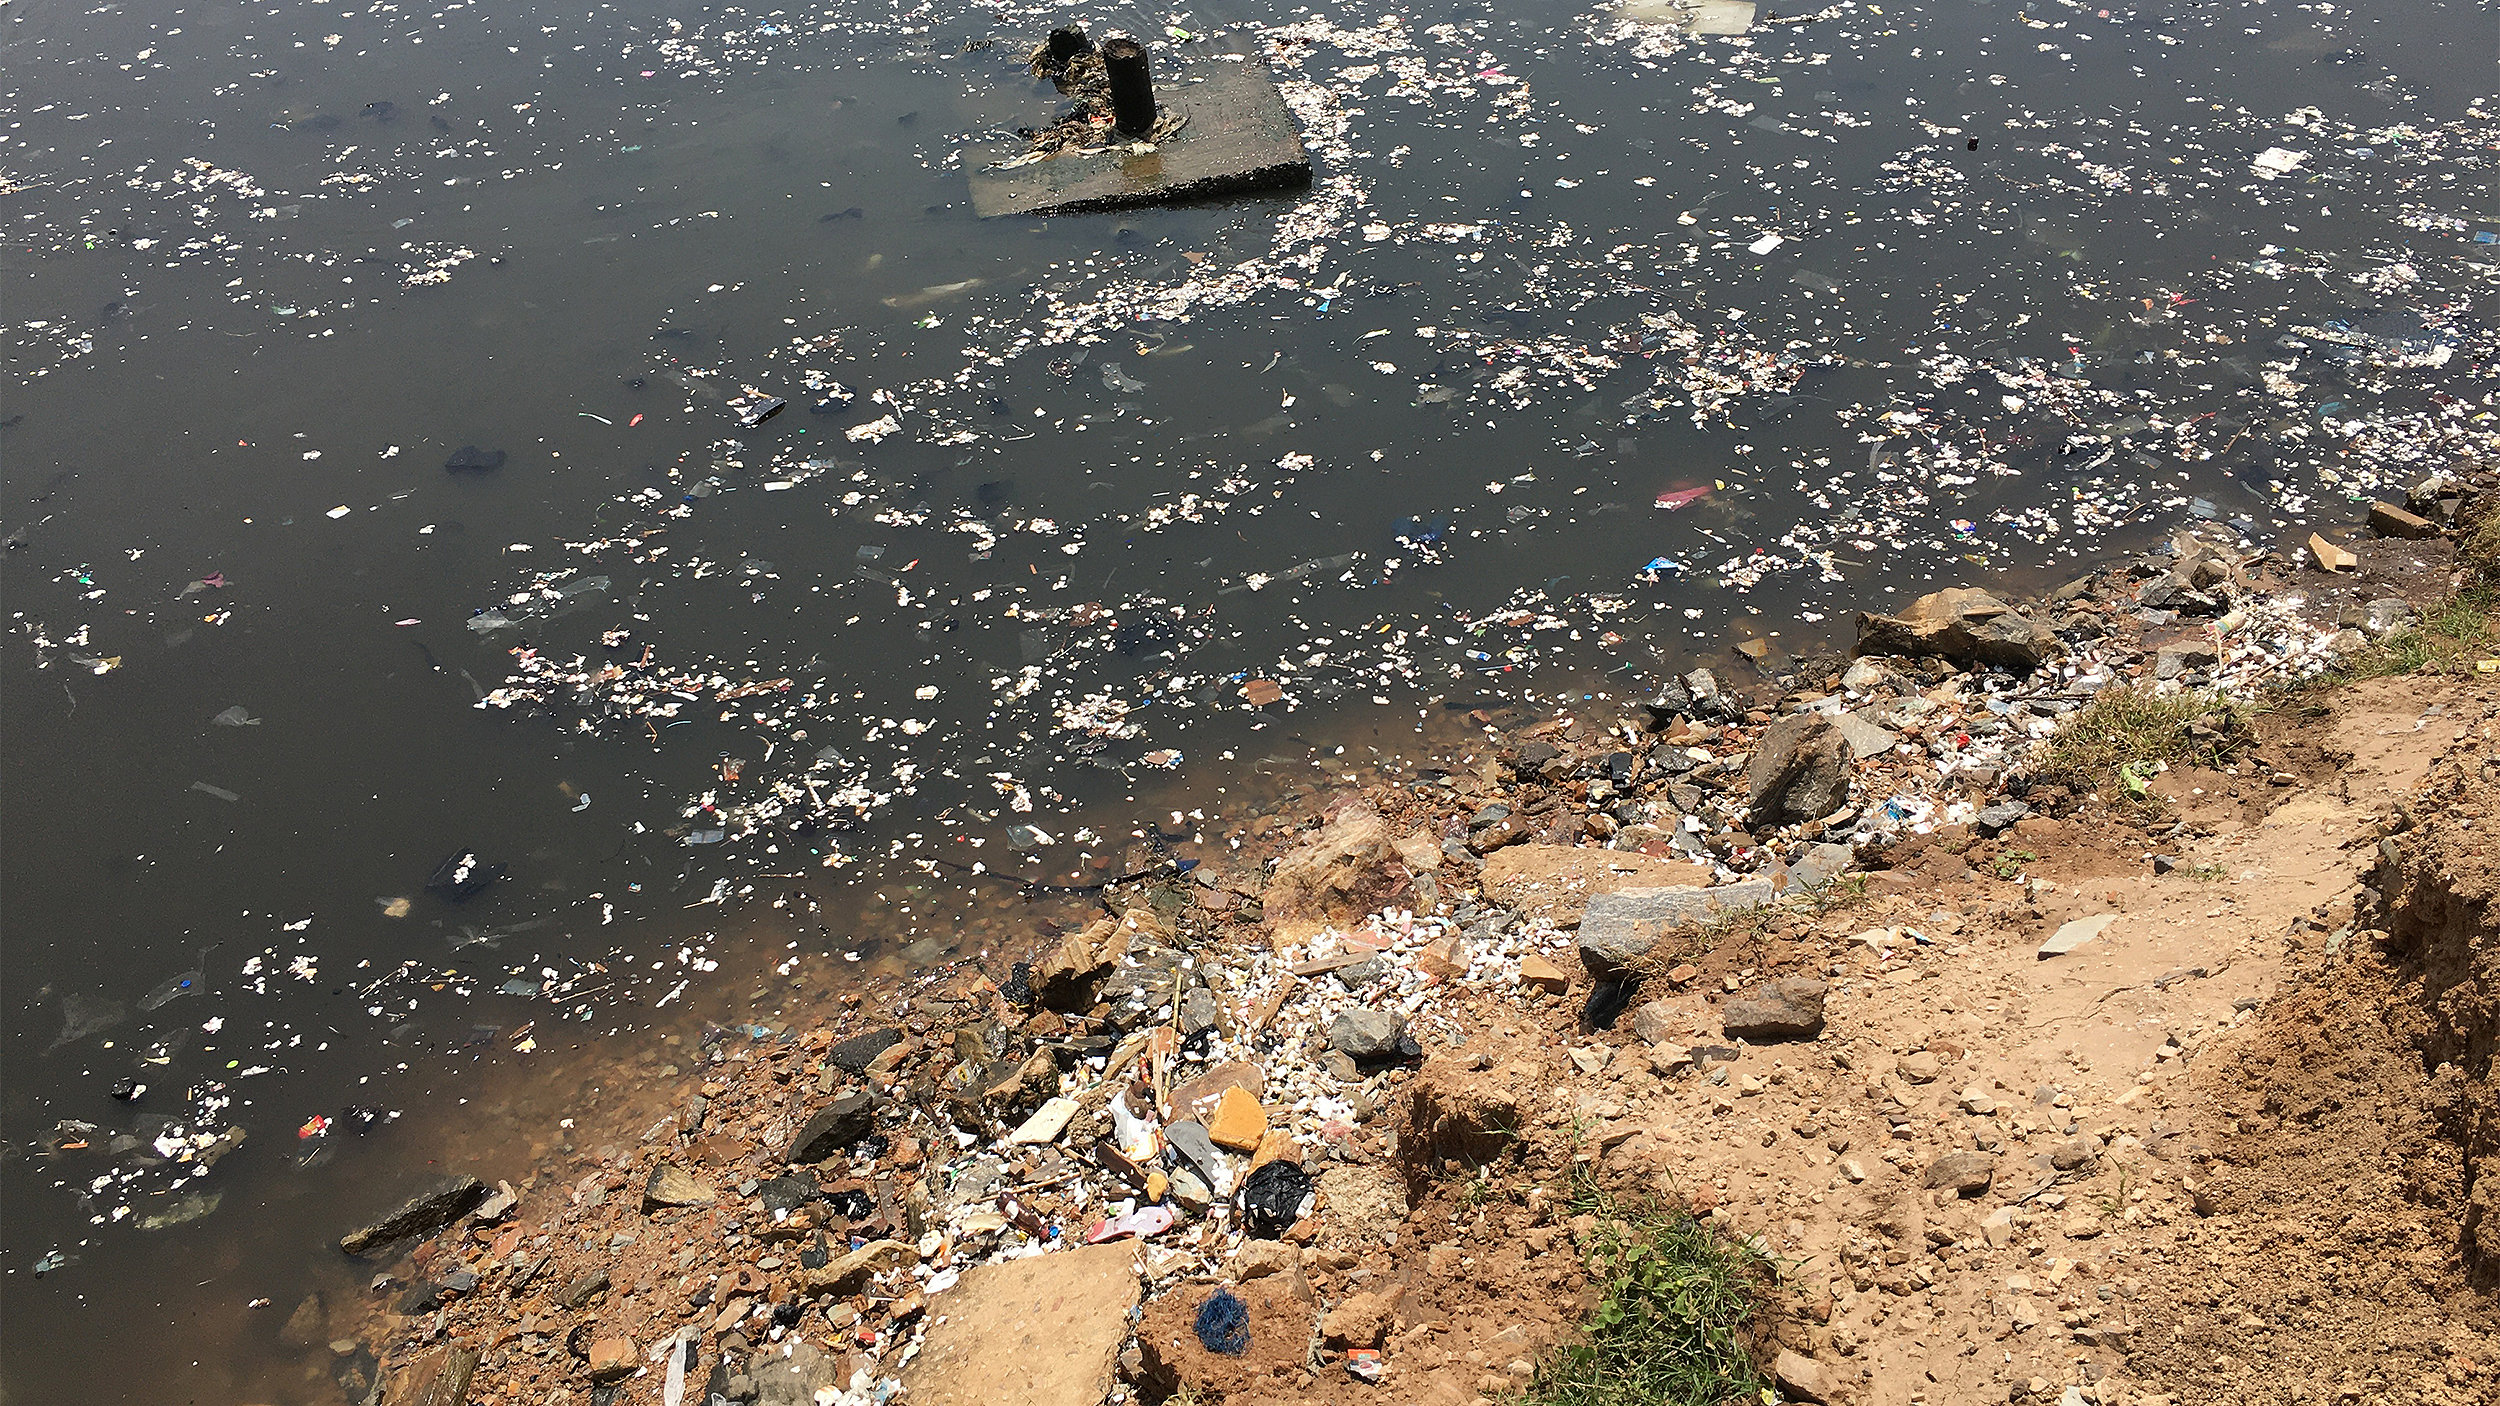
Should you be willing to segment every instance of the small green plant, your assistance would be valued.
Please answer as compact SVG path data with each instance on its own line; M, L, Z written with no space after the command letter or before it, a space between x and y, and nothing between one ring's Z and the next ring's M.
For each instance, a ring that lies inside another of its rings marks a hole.
M1870 903L1869 876L1861 872L1842 876L1812 888L1805 893L1802 904L1816 918L1854 910Z
M2205 694L2159 695L2148 690L2114 686L2062 720L2037 771L2041 779L2100 794L2110 805L2153 805L2149 782L2163 764L2184 762L2215 766L2226 764L2246 731L2240 711L2227 701Z
M2014 849L1998 855L1992 862L1991 867L1996 877L2002 880L2011 880L2017 878L2028 864L2037 860L2040 856L2028 850Z
M1625 1201L1601 1190L1584 1174L1574 1179L1572 1209L1595 1218L1596 1230L1581 1250L1600 1291L1597 1306L1574 1340L1549 1352L1526 1390L1522 1406L1709 1406L1758 1397L1765 1387L1746 1347L1745 1334L1772 1266L1758 1251L1725 1235L1716 1227L1653 1200Z
M2343 681L2419 673L2454 674L2471 672L2477 660L2490 657L2494 646L2494 612L2500 610L2500 585L2478 584L2469 586L2424 612L2418 623L2394 632L2348 660L2335 677Z
M2098 1193L2091 1200L2102 1212L2105 1219L2117 1220L2125 1209L2134 1186L2135 1176L2133 1164L2113 1159L2111 1166L2116 1180L2112 1189Z
M2209 883L2222 881L2229 877L2229 869L2225 864L2207 862L2190 865L2180 872L2191 881Z
M1725 910L1715 916L1701 928L1704 949L1713 948L1730 939L1749 937L1758 938L1766 931L1776 916L1775 908L1769 904L1758 904Z

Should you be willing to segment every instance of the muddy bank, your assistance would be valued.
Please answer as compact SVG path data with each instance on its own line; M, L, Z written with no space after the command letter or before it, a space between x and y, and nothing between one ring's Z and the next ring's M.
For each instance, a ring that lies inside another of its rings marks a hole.
M2301 977L2281 932L2348 923L2383 804L2464 735L2424 732L2410 682L2363 685L2321 716L2198 714L2195 765L2115 765L2104 788L2047 763L2059 724L2117 685L2253 697L2328 670L2457 584L2450 542L2353 534L2357 572L2193 533L2025 605L1951 591L1862 623L1863 657L1696 670L1659 698L1474 716L1475 738L1381 783L1242 822L1037 931L1031 954L923 973L822 1020L713 1029L690 1042L650 1124L591 1136L453 1197L478 1199L431 1240L374 1255L370 1301L299 1310L356 1395L405 1400L1010 1400L1407 1396L1458 1401L1524 1384L1585 1307L1574 1176L1672 1200L1786 1266L1762 1321L1761 1366L1793 1400L2162 1400L2166 1278L2217 1203L2199 1069L2269 1023Z

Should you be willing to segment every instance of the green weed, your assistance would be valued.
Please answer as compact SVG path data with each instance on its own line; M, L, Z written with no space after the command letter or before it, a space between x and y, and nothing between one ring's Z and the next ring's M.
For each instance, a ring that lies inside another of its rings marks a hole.
M1582 1253L1601 1290L1599 1303L1574 1340L1549 1352L1523 1395L1522 1406L1715 1406L1759 1398L1765 1386L1746 1347L1745 1332L1773 1267L1756 1249L1730 1239L1716 1227L1652 1200L1628 1202L1600 1190L1585 1176L1575 1179L1573 1210L1596 1218L1597 1229Z
M2150 804L2149 783L2161 766L2172 762L2224 766L2245 732L2237 707L2212 695L2197 694L2158 695L2148 690L2113 687L2062 720L2036 773L2041 779L2100 794L2111 805Z
M1802 899L1804 908L1817 918L1854 910L1864 906L1871 901L1868 888L1869 876L1861 872L1842 876L1807 890Z
M2477 660L2490 657L2494 644L2494 612L2500 610L2500 586L2475 583L2426 611L2417 623L2398 630L2346 661L2336 674L2343 681L2419 673L2456 674L2471 673Z

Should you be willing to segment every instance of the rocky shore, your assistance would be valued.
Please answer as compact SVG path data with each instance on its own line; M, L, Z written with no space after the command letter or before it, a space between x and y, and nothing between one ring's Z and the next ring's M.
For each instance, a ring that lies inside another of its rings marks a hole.
M1107 887L1092 922L1037 935L1029 959L928 972L807 1028L714 1028L691 1050L671 1117L575 1138L583 1153L437 1186L340 1242L373 1269L369 1303L300 1305L284 1331L360 1400L398 1403L1052 1403L1476 1398L1524 1389L1589 1308L1587 1186L1661 1198L1756 1257L1762 1285L1745 1372L1788 1401L2169 1403L2218 1398L2191 1385L2230 1377L2241 1400L2334 1399L2333 1373L2378 1372L2367 1400L2488 1401L2500 1356L2489 1300L2446 1302L2452 1330L2363 1362L2265 1355L2263 1285L2187 1272L2260 1214L2232 1203L2234 1139L2282 1134L2283 1114L2201 1071L2250 1068L2287 996L2380 938L2399 800L2442 765L2470 788L2492 753L2500 676L2375 680L2252 710L2369 652L2464 584L2456 532L2495 491L2488 476L2433 480L2334 540L2270 551L2208 522L2028 603L1958 588L1860 619L1854 658L1790 659L1765 639L1640 701L1472 714L1479 745L1301 813L1245 820L1152 879ZM2189 700L2181 758L2122 758L2097 773L2059 750L2063 726L2108 693ZM2373 1290L2390 1307L2464 1286L2478 1260L2470 1221L2461 1252L2428 1224L2378 1241L2409 1287Z

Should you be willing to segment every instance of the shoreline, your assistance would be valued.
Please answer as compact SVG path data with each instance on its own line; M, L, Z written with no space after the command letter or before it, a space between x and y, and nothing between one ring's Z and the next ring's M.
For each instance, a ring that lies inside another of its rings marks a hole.
M1615 1063L1596 1051L1636 1025L1654 1081L1724 1072L1752 1047L1739 1028L1665 1033L1656 1007L1703 976L1709 935L1780 920L1772 905L1819 888L1824 910L1918 896L1932 881L1913 866L1940 832L2007 841L2099 802L2025 774L2039 742L2105 686L2160 681L2246 690L2297 682L2368 643L2368 588L2455 581L2455 549L2392 537L2366 548L2358 581L2204 541L2108 564L2022 608L1959 589L1860 625L1867 656L1807 687L1770 641L1742 686L1696 669L1646 705L1614 701L1547 718L1473 714L1483 745L1417 768L1420 779L1247 818L1182 872L1103 891L1100 921L1036 938L1030 960L959 964L842 996L850 1020L761 1033L706 1032L677 1111L614 1156L550 1155L510 1190L462 1185L413 1220L443 1233L375 1266L393 1283L375 1298L421 1309L366 1319L382 1350L371 1400L666 1400L672 1376L696 1399L824 1400L947 1399L936 1374L981 1379L948 1291L1004 1313L1038 1266L1106 1220L1132 1231L1069 1259L1126 1266L1096 1275L1069 1342L1112 1341L1092 1395L1200 1390L1240 1365L1163 1341L1182 1285L1226 1282L1251 1295L1254 1325L1300 1303L1316 1321L1297 1386L1362 1379L1312 1368L1397 1358L1399 1290L1373 1289L1376 1258L1413 1258L1397 1227L1466 1193L1431 1153L1551 1155L1550 1128L1520 1136L1536 1087L1479 1048L1540 1046L1585 1078ZM1746 966L1722 993L1758 1004L1760 1050L1824 1027L1820 1001ZM1262 1176L1310 1211L1243 1240L1242 1183L1274 1162L1318 1169ZM1488 1391L1569 1331L1569 1313L1548 1313L1471 1385ZM1522 1205L1523 1236L1553 1230L1553 1205ZM697 1348L691 1379L662 1362L669 1341ZM1687 1208L1743 1235L1718 1208L1686 1194ZM2257 800L2297 779L2249 777ZM1548 1254L1585 1237L1544 1234Z

